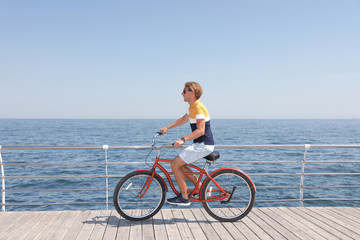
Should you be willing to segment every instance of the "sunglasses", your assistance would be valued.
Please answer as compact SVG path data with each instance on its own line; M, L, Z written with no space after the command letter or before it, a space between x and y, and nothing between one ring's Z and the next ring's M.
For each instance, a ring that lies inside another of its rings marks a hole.
M187 92L194 92L190 90L183 89L183 94L185 94Z

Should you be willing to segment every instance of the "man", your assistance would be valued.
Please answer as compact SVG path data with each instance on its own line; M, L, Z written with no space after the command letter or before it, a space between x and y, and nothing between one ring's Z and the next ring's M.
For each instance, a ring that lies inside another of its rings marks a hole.
M161 129L160 131L164 134L170 129L184 124L189 122L193 132L175 141L174 146L177 148L181 147L186 141L193 140L193 144L182 151L179 156L176 157L171 164L171 167L180 189L180 194L173 198L167 200L167 202L171 204L188 206L190 203L189 197L187 191L186 178L195 185L197 181L197 178L195 174L185 174L193 171L185 165L195 162L214 151L214 142L210 124L210 116L205 106L199 100L202 94L202 87L196 82L187 82L182 93L185 103L186 101L190 105L188 113L168 126ZM197 192L199 191L201 186L198 186Z

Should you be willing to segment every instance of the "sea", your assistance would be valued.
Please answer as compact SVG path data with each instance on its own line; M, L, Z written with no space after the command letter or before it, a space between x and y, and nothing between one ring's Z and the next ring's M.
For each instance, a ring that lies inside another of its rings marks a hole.
M5 180L5 192L2 191L2 199L6 204L6 211L48 211L61 210L114 209L112 202L113 190L120 179L128 173L140 169L150 169L156 154L148 149L110 149L118 146L150 146L155 133L176 119L0 119L0 141ZM239 168L250 176L257 188L255 207L300 206L300 191L302 164L305 156L307 162L304 166L305 174L303 195L306 200L303 206L360 206L360 148L309 148L305 153L305 148L250 148L251 146L268 145L274 146L283 145L337 145L360 146L360 119L268 119L212 119L211 123L216 146L226 146L230 145L249 146L249 148L216 148L222 155L215 165L210 166L209 171L226 166ZM157 145L169 144L191 132L189 123L171 130L166 134L157 138ZM65 149L49 150L45 149L7 150L6 147L99 147L99 149ZM162 149L161 158L173 159L180 153L181 149ZM108 163L108 191L106 191L105 166L105 156ZM104 145L111 147L106 151L100 148ZM173 192L169 191L166 197L174 197ZM201 207L201 204L193 203L192 207ZM203 167L204 160L196 163ZM315 199L333 199L328 201Z

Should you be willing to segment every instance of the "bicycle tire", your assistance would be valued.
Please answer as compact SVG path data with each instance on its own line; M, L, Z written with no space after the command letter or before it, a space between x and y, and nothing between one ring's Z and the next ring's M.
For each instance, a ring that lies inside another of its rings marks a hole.
M121 216L127 219L136 221L145 220L152 217L160 210L164 203L166 194L166 189L164 184L160 177L155 175L151 183L144 196L140 198L139 194L143 188L146 182L151 176L151 172L143 171L136 171L128 174L123 178L119 181L114 191L113 198L114 205L116 210Z
M254 205L256 189L249 177L238 169L221 169L209 175L219 183L219 185L229 193L234 192L229 202L225 203L228 199L204 202L202 203L204 208L208 214L219 221L230 222L238 221L249 213ZM220 192L218 188L210 178L207 178L204 183L202 188L201 195L201 200L210 200L210 198L216 198L216 196L220 196Z

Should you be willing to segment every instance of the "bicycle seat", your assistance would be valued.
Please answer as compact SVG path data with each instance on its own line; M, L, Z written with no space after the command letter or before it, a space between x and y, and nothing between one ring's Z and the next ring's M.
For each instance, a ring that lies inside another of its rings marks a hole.
M216 151L213 151L212 153L204 157L206 160L210 161L214 161L220 157L220 153Z

